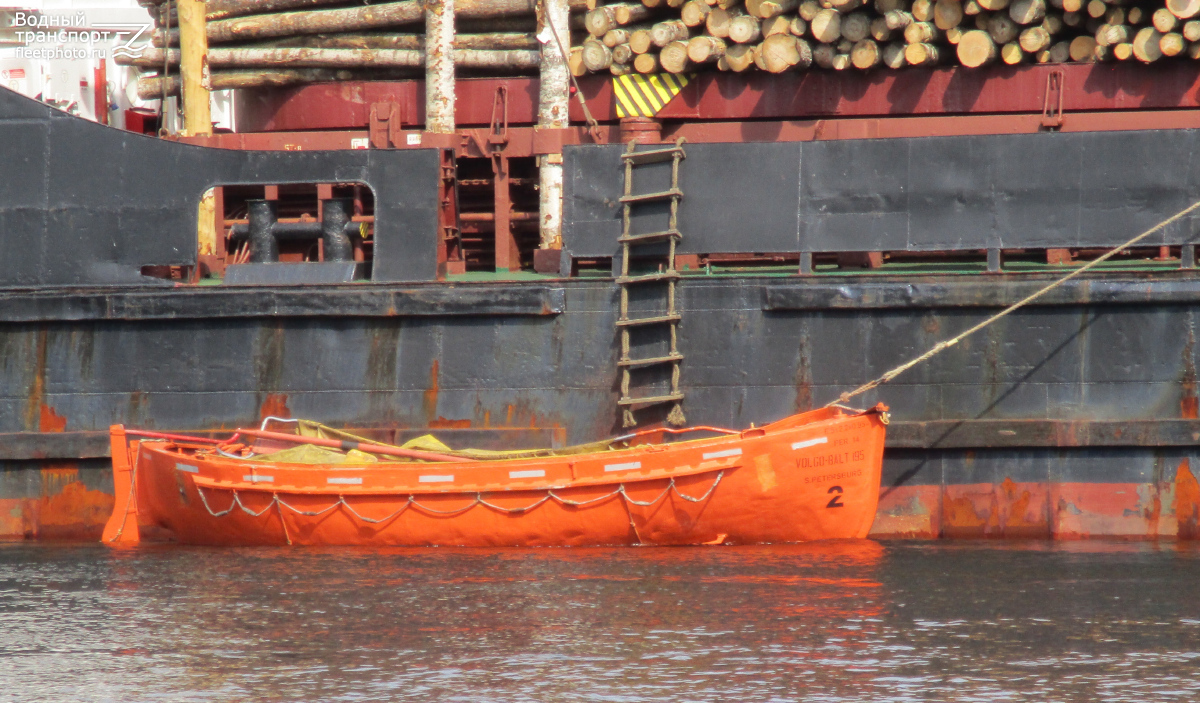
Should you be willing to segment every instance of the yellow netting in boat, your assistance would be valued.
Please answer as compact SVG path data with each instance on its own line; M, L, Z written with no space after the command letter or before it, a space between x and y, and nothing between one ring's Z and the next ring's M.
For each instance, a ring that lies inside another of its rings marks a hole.
M360 436L307 420L299 420L297 432L300 436L351 441L393 447L433 452L472 459L489 460L532 458L602 452L612 448L610 440L557 449L512 450L452 449L429 433L412 439L401 445L394 445ZM338 450L310 445L302 445L316 451L308 453L297 452L284 458L285 453L301 449L297 447L257 457L261 459L299 463L337 463L354 460L363 461L363 457L372 457L366 461L375 461L381 458L387 461L420 461L392 456L380 457L355 450L345 453Z
M379 460L375 455L356 450L345 452L337 450L313 445L303 444L272 453L258 455L257 459L263 459L276 462L287 463L314 464L332 464L349 462L360 463L373 463Z

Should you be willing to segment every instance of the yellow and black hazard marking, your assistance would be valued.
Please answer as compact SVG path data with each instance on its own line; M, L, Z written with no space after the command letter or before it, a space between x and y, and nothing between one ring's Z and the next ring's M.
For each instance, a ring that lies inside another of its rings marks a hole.
M613 86L616 99L616 111L619 118L640 116L645 117L653 117L690 82L687 75L663 73L661 74L630 74L613 77Z

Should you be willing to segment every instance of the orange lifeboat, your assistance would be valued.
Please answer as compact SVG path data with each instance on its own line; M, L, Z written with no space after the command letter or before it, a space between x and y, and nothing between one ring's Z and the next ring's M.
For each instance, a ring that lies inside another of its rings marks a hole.
M887 412L883 405L864 412L822 408L741 432L711 428L646 431L604 442L558 450L491 452L384 445L309 423L328 432L324 438L244 429L225 441L131 430L118 425L111 429L116 504L102 536L106 544L161 539L203 545L542 546L736 544L792 542L833 538L863 538L869 533L877 508ZM295 447L317 447L316 456L298 457L295 450L256 455L263 443L283 440ZM682 432L705 432L707 438L670 441Z

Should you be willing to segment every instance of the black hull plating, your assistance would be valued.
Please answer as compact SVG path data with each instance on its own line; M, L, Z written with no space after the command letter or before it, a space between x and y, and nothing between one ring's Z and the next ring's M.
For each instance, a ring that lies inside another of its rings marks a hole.
M349 426L416 430L434 426L453 441L524 443L586 441L618 433L614 287L609 281L312 288L175 289L148 296L133 288L77 290L56 294L11 291L3 295L0 341L0 448L13 498L18 469L81 460L101 471L107 425L119 422L164 429L205 429L255 424L265 415L284 412ZM936 487L1077 484L1174 485L1195 451L1200 424L1195 418L1196 318L1200 276L1180 274L1110 274L1066 288L1045 304L1019 312L864 398L858 404L886 403L894 409L884 483L895 496ZM920 280L867 278L750 277L689 279L681 285L684 409L691 423L746 427L820 404L964 329L1036 283L1015 277L951 276ZM947 513L945 505L896 509Z

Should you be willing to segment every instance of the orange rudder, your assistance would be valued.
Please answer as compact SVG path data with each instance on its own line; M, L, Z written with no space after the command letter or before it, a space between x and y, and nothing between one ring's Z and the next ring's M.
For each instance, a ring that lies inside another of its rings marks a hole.
M135 543L140 542L140 534L137 522L136 476L133 464L130 459L129 447L124 425L112 425L110 429L111 453L112 457L115 501L113 511L102 533L102 543L109 544Z

